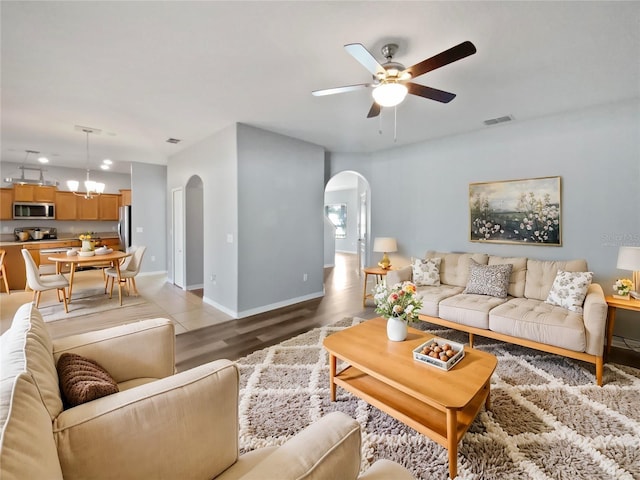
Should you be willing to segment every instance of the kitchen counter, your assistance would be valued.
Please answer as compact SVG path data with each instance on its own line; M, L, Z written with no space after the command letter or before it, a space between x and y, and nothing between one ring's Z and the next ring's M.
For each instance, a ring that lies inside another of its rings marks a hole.
M78 234L66 234L62 233L57 239L49 239L22 241L0 241L0 247L6 251L5 262L10 290L24 290L26 283L26 274L24 262L21 251L23 248L28 249L36 264L40 267L43 266L43 274L48 272L46 266L51 263L47 258L47 254L40 255L41 250L47 249L81 247L81 242L78 238ZM116 233L112 232L98 233L93 237L98 244L102 243L109 246L114 249L120 249L119 239Z
M0 241L0 248L12 246L19 246L28 245L26 246L45 244L50 244L73 241L81 242L78 238L78 234L64 234L58 235L58 238L54 239L29 240L25 241L16 240L12 233L11 236L15 240ZM93 239L97 241L118 239L118 235L112 232L110 233L98 233Z

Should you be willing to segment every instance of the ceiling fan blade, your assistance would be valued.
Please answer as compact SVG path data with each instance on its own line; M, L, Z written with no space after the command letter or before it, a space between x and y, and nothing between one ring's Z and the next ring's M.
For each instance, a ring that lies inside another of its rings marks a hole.
M429 99L444 103L448 103L456 97L456 95L452 93L436 89L422 85L410 82L405 84L408 89L408 93L419 96Z
M368 113L367 118L371 118L376 117L380 114L381 109L380 105L375 102L373 102L372 106L369 112Z
M344 46L345 50L351 55L370 72L375 76L379 73L384 74L386 71L375 58L362 44L356 43L352 44L348 44Z
M400 75L406 72L411 74L411 78L415 78L426 73L456 61L476 53L476 47L469 41L465 41L460 44L455 46L419 63L405 69Z
M359 90L366 88L372 87L372 84L357 84L355 85L336 87L327 89L319 90L312 91L312 95L317 96L322 96L342 93Z

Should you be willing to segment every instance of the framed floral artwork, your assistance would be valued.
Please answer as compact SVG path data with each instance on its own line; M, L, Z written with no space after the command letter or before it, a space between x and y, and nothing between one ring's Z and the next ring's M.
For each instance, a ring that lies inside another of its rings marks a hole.
M477 242L528 244L552 246L561 246L561 179L559 176L514 180L474 183L469 183L470 233L470 241Z

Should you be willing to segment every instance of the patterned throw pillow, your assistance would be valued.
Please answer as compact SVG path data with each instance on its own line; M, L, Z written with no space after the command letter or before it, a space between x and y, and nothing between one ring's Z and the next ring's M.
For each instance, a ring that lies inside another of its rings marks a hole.
M577 313L583 313L582 306L584 302L588 288L592 282L593 272L570 272L558 270L557 274L551 289L545 302L549 304L562 307Z
M440 276L439 269L440 271L441 258L437 257L436 258L426 259L413 259L412 264L412 275L413 283L417 286L440 286Z
M512 264L489 265L482 265L470 258L469 277L465 290L461 293L486 295L501 298L507 297L510 278L513 266Z
M71 407L103 397L119 391L117 383L106 370L95 361L73 353L65 353L60 356L57 365L57 369L62 393L67 405Z

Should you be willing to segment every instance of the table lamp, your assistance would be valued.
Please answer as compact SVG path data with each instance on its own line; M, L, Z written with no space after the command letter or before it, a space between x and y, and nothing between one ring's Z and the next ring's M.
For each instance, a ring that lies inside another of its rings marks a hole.
M617 261L617 268L620 269L633 271L632 282L633 282L632 291L630 292L631 298L640 299L640 293L637 291L640 290L640 247L621 246L619 249Z
M377 264L383 269L388 269L391 267L391 263L387 255L388 252L397 252L397 243L395 238L389 237L378 237L374 239L373 252L383 252L383 259Z

